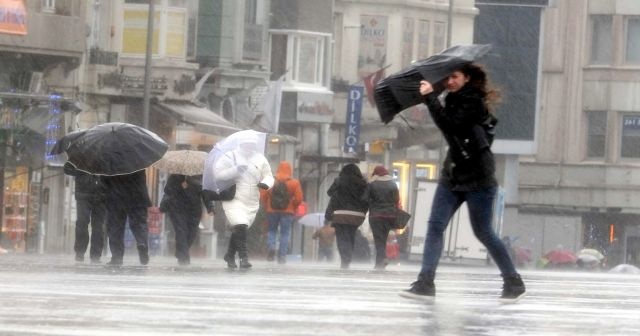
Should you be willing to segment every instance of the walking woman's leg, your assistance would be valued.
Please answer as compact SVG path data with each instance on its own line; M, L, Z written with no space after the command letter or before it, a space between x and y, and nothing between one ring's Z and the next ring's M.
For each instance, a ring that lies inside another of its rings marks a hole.
M502 274L503 280L503 288L501 297L501 301L508 303L517 301L524 296L526 291L525 286L520 276L516 270L505 246L495 233L492 227L493 209L493 203L497 189L495 186L487 189L466 193L466 199L470 216L471 224L475 235L483 244L488 249L489 253L498 266Z
M348 268L351 261L351 252L353 249L353 243L349 237L348 228L349 225L345 224L338 224L334 223L333 225L335 229L337 246L340 255L342 268Z
M475 236L487 249L490 255L496 263L503 275L511 275L517 273L506 248L502 242L495 233L492 227L493 211L493 205L497 189L496 187L492 187L481 190L466 193L466 199L472 228Z
M443 247L443 236L446 229L451 218L455 212L460 206L463 200L458 194L452 191L447 187L439 183L436 189L431 208L431 213L428 222L428 228L423 251L422 267L420 273L434 278L436 269L439 263Z
M188 230L187 224L185 221L185 216L182 214L171 210L168 214L170 218L172 225L174 229L175 237L175 256L179 263L185 263L188 253L188 243L187 239L188 235L187 229Z
M386 257L386 242L388 235L388 230L385 226L387 220L383 218L370 217L369 221L372 233L374 240L374 244L376 252L375 261L375 268L382 268L385 266L382 266Z
M432 204L430 217L428 223L428 228L423 253L422 267L417 280L413 283L409 289L400 292L401 296L414 299L430 301L436 296L436 290L434 282L435 274L443 248L443 236L448 223L452 216L462 203L462 197L457 193L452 191L442 184L438 184Z

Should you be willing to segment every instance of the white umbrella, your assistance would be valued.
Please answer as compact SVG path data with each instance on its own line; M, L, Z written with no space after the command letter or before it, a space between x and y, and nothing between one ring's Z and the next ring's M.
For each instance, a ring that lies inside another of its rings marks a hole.
M301 217L298 221L301 224L305 226L316 227L320 227L324 226L325 214L321 212L316 212L318 213L311 213Z
M216 143L206 158L203 176L203 188L207 190L211 190L215 192L220 192L232 186L235 182L232 180L225 180L217 177L214 170L219 160L226 157L230 161L242 160L242 158L234 155L232 159L232 151L239 149L241 145L250 143L252 146L250 150L264 154L266 145L266 133L259 132L252 130L245 130L236 132ZM236 162L236 165L242 165L244 162Z

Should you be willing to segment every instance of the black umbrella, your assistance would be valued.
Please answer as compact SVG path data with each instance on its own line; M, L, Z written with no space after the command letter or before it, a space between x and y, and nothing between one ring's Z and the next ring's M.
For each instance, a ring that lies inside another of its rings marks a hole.
M450 74L464 65L470 63L486 54L491 49L491 45L458 45L447 49L440 53L423 60L415 62L408 67L378 82L374 94L377 109L381 119L384 123L388 123L393 120L394 116L403 110L412 106L422 103L422 98L419 92L420 81L424 79L433 84L437 83L448 77Z
M96 126L85 131L83 135L72 141L66 150L68 157L68 161L78 169L90 174L111 176L129 174L146 168L160 159L168 149L167 143L154 133L141 127L125 123L107 123Z
M73 141L74 141L84 134L87 130L78 130L71 132L57 140L57 141L52 148L49 155L57 155L61 154L66 151Z

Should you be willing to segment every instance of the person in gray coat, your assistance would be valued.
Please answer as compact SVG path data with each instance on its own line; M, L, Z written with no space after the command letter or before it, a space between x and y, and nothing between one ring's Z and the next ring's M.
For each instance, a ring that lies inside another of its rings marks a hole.
M375 269L384 269L388 263L386 255L386 244L389 233L394 227L396 215L396 210L399 204L399 192L396 184L385 167L379 165L375 167L372 175L370 179L367 195L367 199L369 203L369 223L372 231L376 253Z

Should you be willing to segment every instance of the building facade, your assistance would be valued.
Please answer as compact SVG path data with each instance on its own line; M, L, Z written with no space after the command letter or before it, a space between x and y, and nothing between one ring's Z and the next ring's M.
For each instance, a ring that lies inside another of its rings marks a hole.
M638 126L640 104L636 98L640 81L640 3L633 1L610 0L570 1L555 1L555 6L544 11L542 73L539 122L536 154L520 158L519 193L520 216L509 232L527 239L521 243L529 246L538 255L561 244L573 250L586 246L597 248L604 252L622 250L621 257L615 261L639 265L640 250L639 183L638 179L640 151L638 144Z

